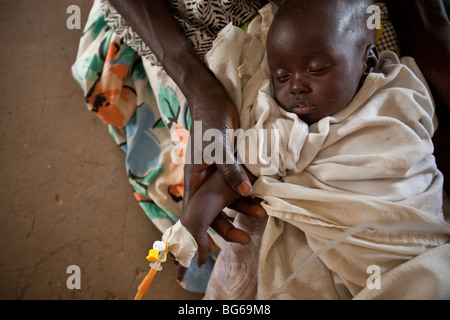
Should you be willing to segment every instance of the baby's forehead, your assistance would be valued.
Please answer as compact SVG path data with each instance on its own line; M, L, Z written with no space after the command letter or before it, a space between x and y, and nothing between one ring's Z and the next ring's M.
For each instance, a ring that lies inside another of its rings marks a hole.
M338 0L335 5L317 5L313 6L297 7L291 9L287 8L281 9L274 21L275 23L282 20L301 21L308 21L308 25L302 25L303 28L315 28L318 26L326 26L330 28L330 31L337 28L350 24L354 26L362 27L366 26L365 20L366 14L364 7L355 5L349 6L340 5Z
M267 41L272 41L286 33L290 33L295 38L309 33L322 34L326 37L332 36L337 37L342 41L351 41L361 39L371 35L366 22L368 16L367 11L367 7L363 4L365 1L340 0L326 1L304 0L306 1L291 1L292 5L281 7L277 13L272 23L270 35Z

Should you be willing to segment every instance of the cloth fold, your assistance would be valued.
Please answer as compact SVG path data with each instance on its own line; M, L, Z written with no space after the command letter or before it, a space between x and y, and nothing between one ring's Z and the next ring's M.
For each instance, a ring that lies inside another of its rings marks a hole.
M232 26L220 33L212 49L206 56L206 61L230 93L239 109L242 130L266 129L281 132L279 148L269 139L257 139L258 149L275 150L273 163L280 169L273 175L261 175L262 169L267 168L267 157L261 157L248 168L259 177L253 187L253 195L263 199L262 204L269 216L258 251L256 296L244 298L269 299L329 299L378 297L403 299L409 296L427 298L450 298L450 264L441 255L449 255L450 226L443 220L442 205L442 175L436 167L431 139L437 126L432 98L423 76L412 58L399 59L393 52L380 53L381 69L367 76L364 84L346 108L309 126L278 107L272 97L265 55L252 54L249 64L248 47L240 51L241 42L255 44L250 52L264 52L255 45L264 46L264 33L276 7L269 5L261 9L261 17L252 21L247 34ZM428 227L423 231L413 229L405 231L381 230L368 226L354 234L345 233L367 222L391 226L413 223ZM371 265L379 269L382 286L374 294L367 284ZM426 269L428 274L427 290L402 296L407 288L419 287L424 280L413 276ZM226 292L229 298L242 297L242 292L253 292L247 288L236 287ZM209 297L224 296L226 284L207 290ZM249 144L237 147L244 160L251 153ZM315 252L321 252L308 267L301 267ZM213 272L213 277L234 278L240 275L220 275ZM331 243L333 247L323 252L320 250ZM226 263L219 257L215 266ZM235 71L246 69L245 77ZM227 60L222 60L223 52L227 52ZM210 284L217 283L216 279L211 279ZM233 267L230 272L239 272ZM276 292L283 285L283 291Z

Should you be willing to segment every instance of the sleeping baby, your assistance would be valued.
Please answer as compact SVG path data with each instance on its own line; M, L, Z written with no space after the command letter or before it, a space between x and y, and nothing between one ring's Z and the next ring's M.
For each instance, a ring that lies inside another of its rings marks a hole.
M432 139L435 128L433 102L419 69L411 58L399 59L394 52L378 53L375 43L375 31L367 27L367 9L374 1L331 0L313 1L292 0L279 7L269 3L250 24L247 32L230 24L222 31L205 59L208 65L228 91L239 111L242 131L237 137L237 152L253 185L252 195L263 199L262 204L269 216L260 229L257 243L252 246L241 246L240 250L253 250L246 256L227 253L237 246L224 246L216 263L207 293L207 298L232 299L236 298L321 299L391 297L406 296L386 283L382 290L372 291L367 288L367 267L376 265L382 273L398 279L397 273L408 279L402 270L404 264L412 264L418 271L425 267L419 258L426 254L428 263L442 256L442 250L448 253L449 232L442 215L442 176L435 164ZM226 207L240 197L221 177L220 173L214 173L200 188L185 207L179 222L162 236L183 268L188 267L193 256L198 250L198 262L201 266L208 258L209 246L208 229L215 217ZM386 233L368 227L355 234L350 234L332 249L322 253L299 274L292 276L310 256L350 229L368 221L388 225L404 222L444 227L445 233L401 232ZM276 140L258 134L258 129L276 133ZM450 285L445 281L432 282L437 287ZM232 257L254 257L256 252L257 259L238 260ZM242 280L240 285L230 284L236 277ZM434 290L432 298L444 291Z

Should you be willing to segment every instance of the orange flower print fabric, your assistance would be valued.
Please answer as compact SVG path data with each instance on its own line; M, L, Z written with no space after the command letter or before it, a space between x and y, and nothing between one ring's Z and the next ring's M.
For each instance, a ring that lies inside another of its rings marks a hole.
M130 63L129 56L135 53L127 46L120 46L118 42L112 41L109 45L106 53L106 57L104 61L104 66L100 76L86 96L86 103L89 109L97 114L105 123L121 128L125 126L135 111L136 105L136 92L130 87L124 86L124 81L129 72Z

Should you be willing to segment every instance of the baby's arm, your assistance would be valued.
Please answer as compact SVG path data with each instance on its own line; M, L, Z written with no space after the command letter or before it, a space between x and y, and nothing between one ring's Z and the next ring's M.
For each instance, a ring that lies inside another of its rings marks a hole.
M199 266L203 265L208 259L209 247L209 242L207 232L208 228L219 213L226 207L240 198L241 196L223 180L222 175L216 170L208 179L197 191L191 198L184 210L180 219L181 224L189 231L196 241L198 245L199 258L198 263ZM252 184L256 179L251 173L246 171Z

